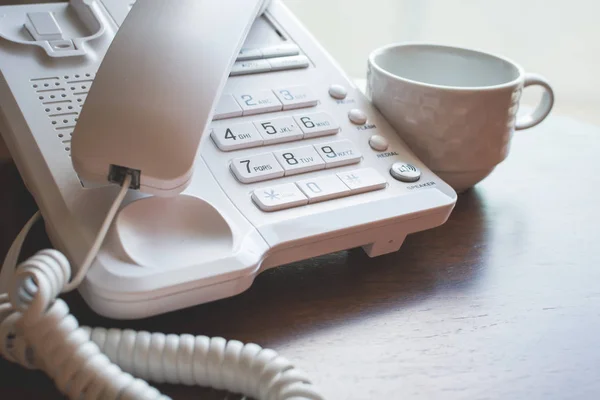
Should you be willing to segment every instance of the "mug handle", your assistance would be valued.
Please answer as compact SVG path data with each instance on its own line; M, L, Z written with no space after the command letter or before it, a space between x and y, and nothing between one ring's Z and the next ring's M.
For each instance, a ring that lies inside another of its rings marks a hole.
M541 101L532 113L518 118L515 125L515 130L521 130L533 127L543 121L549 114L554 104L554 93L552 88L545 78L539 75L529 73L525 75L524 88L534 85L542 86L544 90Z

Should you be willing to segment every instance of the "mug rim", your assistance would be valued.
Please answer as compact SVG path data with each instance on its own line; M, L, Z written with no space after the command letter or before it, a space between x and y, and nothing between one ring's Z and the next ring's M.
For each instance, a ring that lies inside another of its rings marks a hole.
M374 50L369 54L368 61L370 65L380 73L391 79L397 80L419 86L442 90L467 92L486 91L502 89L515 86L524 79L525 73L524 69L518 64L510 59L493 53L473 48L424 42L398 42L382 46ZM508 63L518 71L518 76L514 79L510 81L494 85L478 86L456 86L435 84L415 80L393 74L383 68L375 62L375 57L396 48L407 48L409 47L436 48L465 51L492 58Z

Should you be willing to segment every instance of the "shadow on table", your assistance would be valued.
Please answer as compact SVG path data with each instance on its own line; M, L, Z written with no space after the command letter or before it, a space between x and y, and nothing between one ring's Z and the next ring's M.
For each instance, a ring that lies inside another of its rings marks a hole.
M486 217L483 203L477 191L470 191L460 196L454 211L448 221L438 228L410 235L399 252L371 259L359 248L323 256L269 270L259 275L249 290L235 297L140 321L122 321L102 320L88 310L79 298L70 302L81 322L110 327L124 327L141 330L213 335L275 346L290 339L380 313L396 311L435 296L459 296L477 283L481 273L480 267L486 255Z

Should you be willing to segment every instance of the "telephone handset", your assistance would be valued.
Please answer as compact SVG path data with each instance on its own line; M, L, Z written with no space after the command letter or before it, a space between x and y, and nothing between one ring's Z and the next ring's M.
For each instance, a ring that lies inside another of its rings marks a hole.
M454 207L457 194L415 156L376 109L280 0L139 0L134 4L118 0L71 0L67 2L0 7L0 132L39 209L12 244L0 275L0 355L29 368L42 368L70 398L163 399L146 381L207 385L261 399L323 399L308 378L288 361L270 350L225 339L80 327L58 294L77 288L93 310L110 318L130 319L150 316L234 296L250 288L255 277L266 269L336 251L362 247L371 258L398 250L407 234L443 225ZM12 279L19 251L29 229L41 215L55 250L44 250L20 265Z
M73 134L71 153L75 170L82 179L103 183L107 178L120 184L125 170L134 173L132 187L147 193L164 196L178 194L186 188L190 181L201 137L207 128L230 71L257 16L263 12L270 0L177 0L138 0L119 29L101 64Z

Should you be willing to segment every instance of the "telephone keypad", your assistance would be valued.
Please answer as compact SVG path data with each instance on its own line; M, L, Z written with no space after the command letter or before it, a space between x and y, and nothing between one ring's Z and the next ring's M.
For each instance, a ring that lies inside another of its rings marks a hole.
M274 90L275 94L283 105L283 110L287 110L301 108L316 106L318 102L317 98L309 87L304 85L299 85L297 86L285 87Z
M285 176L303 173L323 169L325 168L325 162L318 153L313 146L304 146L275 152L274 154L276 158L285 171Z
M244 116L278 111L282 110L282 104L271 90L261 90L250 92L235 95L235 99L242 108Z
M248 122L234 124L221 126L212 128L211 137L219 148L224 151L229 151L260 146L264 143L263 137L258 132L253 123Z
M255 127L263 138L265 145L273 144L303 139L303 133L298 126L292 117L279 117L269 119L261 120L254 123Z
M323 112L314 112L310 113L295 115L294 118L304 133L304 139L335 134L340 130L339 124L335 120L329 113Z
M326 163L326 168L341 167L339 166L348 165L360 162L362 156L351 141L347 140L339 140L333 142L323 143L315 146L316 149Z
M249 183L272 179L284 176L284 171L272 153L264 153L247 157L243 157L232 160L231 164L231 168L238 180L243 183Z

